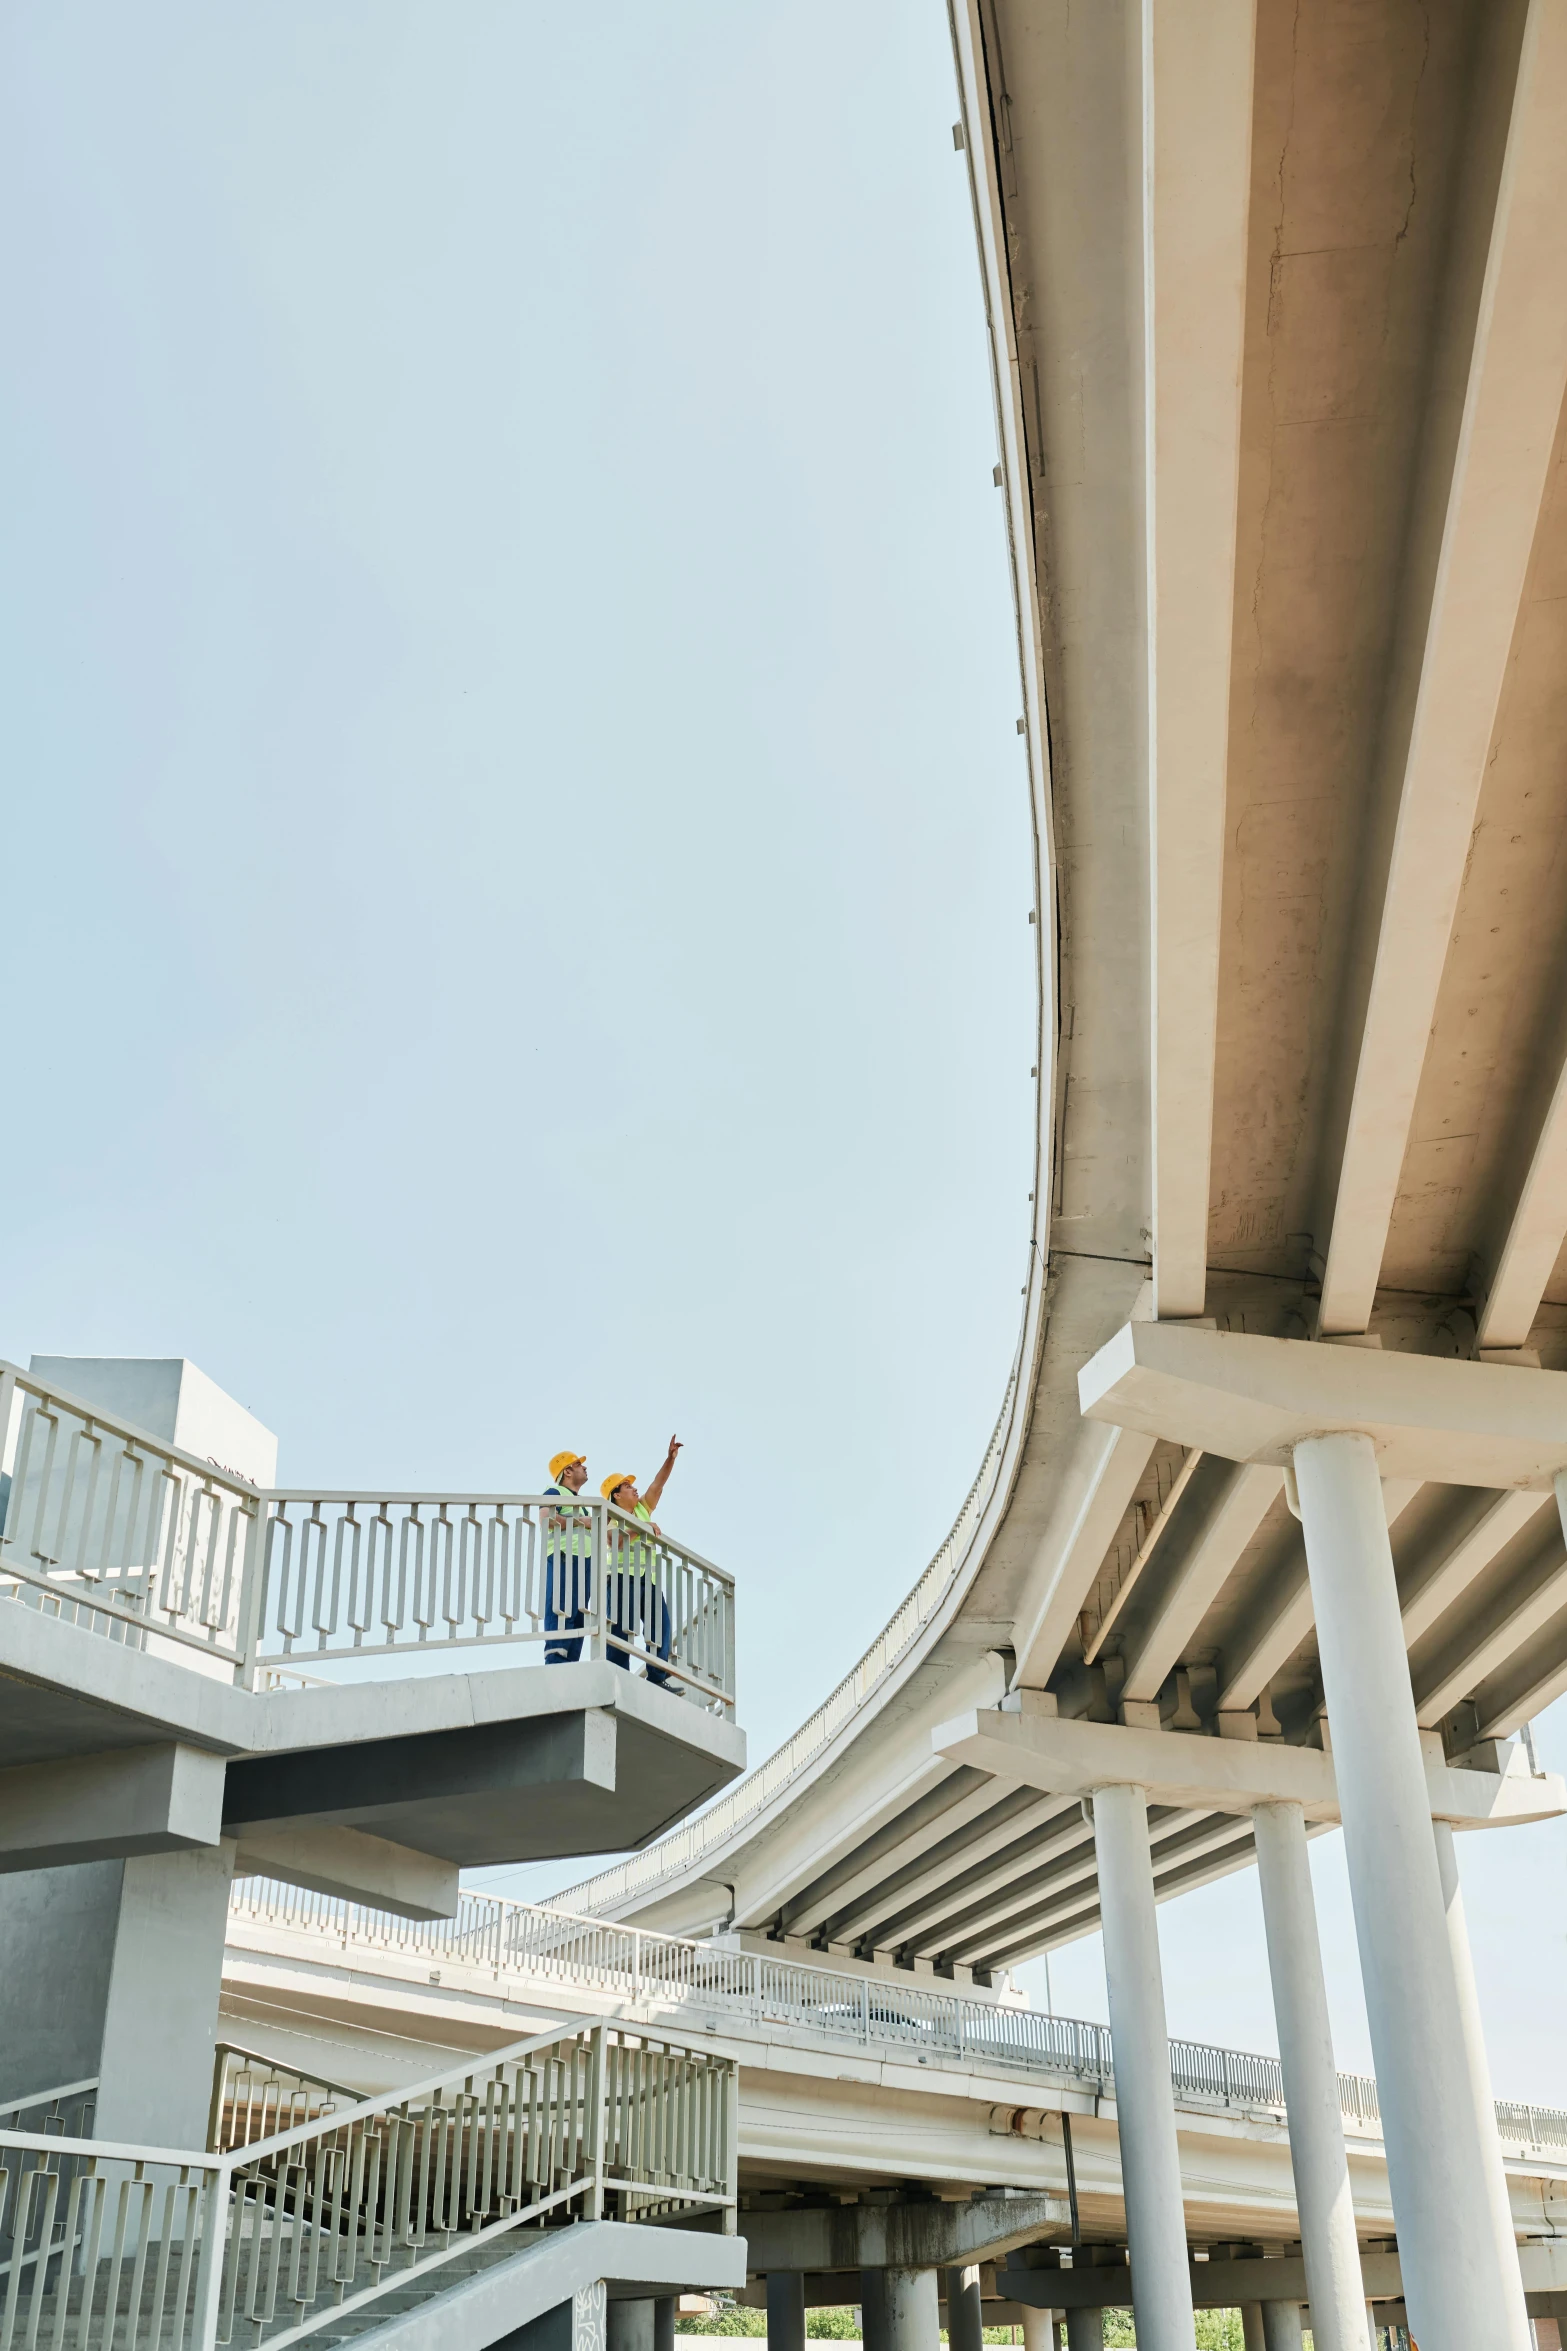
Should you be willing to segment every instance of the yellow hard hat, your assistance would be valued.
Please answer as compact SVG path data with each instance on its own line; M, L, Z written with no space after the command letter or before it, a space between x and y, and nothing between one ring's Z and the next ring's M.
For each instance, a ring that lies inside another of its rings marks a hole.
M601 1494L607 1500L612 1500L615 1493L621 1485L635 1481L635 1473L629 1472L612 1473L601 1482Z
M571 1451L561 1451L550 1458L549 1471L552 1480L558 1480L565 1470L579 1463L585 1463L585 1456Z

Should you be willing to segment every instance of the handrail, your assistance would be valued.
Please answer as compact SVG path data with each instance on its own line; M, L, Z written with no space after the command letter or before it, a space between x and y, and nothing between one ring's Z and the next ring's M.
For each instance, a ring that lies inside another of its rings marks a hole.
M1041 2075L1066 2075L1108 2092L1113 2086L1113 2051L1109 2027L1001 2002L986 2002L938 1990L929 1982L842 1972L495 1896L464 1892L454 1920L413 1921L272 1881L247 1878L234 1886L230 1921L311 1934L348 1946L444 1958L506 1978L532 1974L555 1986L575 1985L618 1996L637 2014L701 2007L752 2031L776 2022L865 2045L881 2044ZM1278 2058L1176 2038L1169 2043L1172 2083L1185 2101L1284 2112L1284 2085ZM1567 2148L1567 2111L1498 2100L1497 2114L1504 2136L1532 2146ZM1366 2124L1380 2119L1374 2078L1339 2074L1340 2100L1345 2117Z
M1021 1351L1013 1364L997 1419L979 1470L945 1539L908 1595L856 1663L800 1728L761 1766L697 1816L638 1853L565 1890L564 1896L582 1915L627 1903L702 1858L763 1812L802 1776L900 1665L961 1574L973 1534L991 1498L1002 1465L1021 1369Z
M0 1363L0 1594L141 1648L152 1638L221 1661L247 1689L297 1671L296 1659L369 1658L498 1642L540 1644L558 1656L640 1664L649 1679L712 1711L732 1716L735 1698L734 1579L710 1560L607 1501L523 1493L470 1494L259 1488L12 1364Z
M732 2231L736 2204L735 2068L728 2060L606 2023L562 2026L452 2066L408 2088L322 2109L268 2137L205 2153L0 2132L10 2198L0 2239L0 2351L103 2351L210 2351L237 2341L277 2351L511 2231L568 2219L714 2213Z

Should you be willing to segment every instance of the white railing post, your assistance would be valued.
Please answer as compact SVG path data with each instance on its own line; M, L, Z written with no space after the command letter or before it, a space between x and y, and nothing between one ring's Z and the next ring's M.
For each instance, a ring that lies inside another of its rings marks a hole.
M606 2056L606 2027L600 2023L591 2030L588 2084L590 2182L586 2202L586 2218L600 2221L604 2216L607 2075Z
M607 1609L609 1516L607 1505L600 1501L588 1504L586 1536L589 1547L588 1580L589 1594L586 1614L587 1656L602 1662L607 1656L606 1628L608 1620Z
M220 2161L205 2176L205 2193L201 2207L201 2240L196 2289L194 2351L215 2351L227 2247L231 2167Z
M246 1537L236 1635L237 1662L233 1673L237 1686L251 1691L255 1686L265 1598L267 1532L270 1499L264 1491L258 1492Z
M640 2003L642 1996L642 1938L640 1930L632 1929L632 1997L633 2005Z
M739 2098L738 2065L730 2064L724 2081L724 2137L722 2178L725 2193L730 2200L723 2209L722 2233L733 2236L738 2230L737 2191L739 2129Z

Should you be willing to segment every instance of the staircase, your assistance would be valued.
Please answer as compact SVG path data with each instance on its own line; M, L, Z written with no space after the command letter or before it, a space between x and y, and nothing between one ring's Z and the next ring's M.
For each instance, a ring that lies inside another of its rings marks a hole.
M604 2280L640 2282L645 2293L744 2282L744 2246L735 2235L735 2071L727 2061L606 2025L555 2029L399 2092L366 2100L228 2047L217 2052L211 2147L199 2154L0 2129L0 2351L213 2351L232 2343L274 2351L307 2336L328 2346L368 2335L409 2346L428 2340L431 2306L439 2303L441 2351L474 2351L584 2292L602 2299Z

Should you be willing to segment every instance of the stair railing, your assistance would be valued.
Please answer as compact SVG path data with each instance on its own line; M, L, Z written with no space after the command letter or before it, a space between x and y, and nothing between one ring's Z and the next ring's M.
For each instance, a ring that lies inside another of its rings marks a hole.
M280 2093L298 2090L319 2110L290 2128L203 2154L0 2131L0 2191L12 2222L0 2245L0 2351L211 2351L236 2342L277 2350L415 2280L431 2279L463 2255L508 2233L574 2217L647 2219L715 2211L734 2229L737 2134L734 2066L720 2058L602 2024L542 2034L380 2098L335 2104L327 2086L273 2067ZM217 2082L237 2085L236 2055L257 2067L249 2052L223 2052ZM230 2135L242 2105L219 2095L214 2110Z

